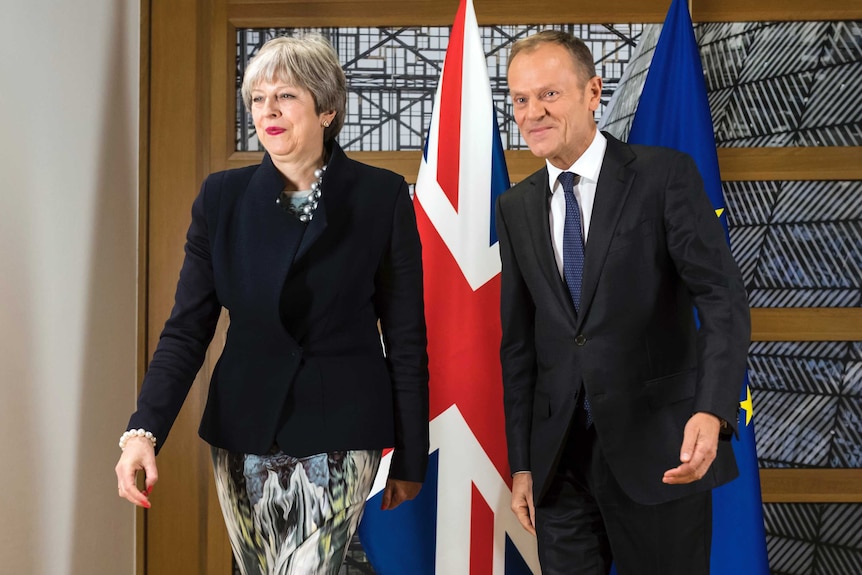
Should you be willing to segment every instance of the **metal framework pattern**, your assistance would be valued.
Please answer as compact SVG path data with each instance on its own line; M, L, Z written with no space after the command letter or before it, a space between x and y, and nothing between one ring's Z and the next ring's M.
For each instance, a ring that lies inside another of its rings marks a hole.
M752 307L862 307L862 181L761 181L757 182L727 182L723 184L733 253L743 273Z
M434 98L448 43L450 27L408 27L404 28L298 28L237 29L237 69L236 150L241 151L260 151L250 116L243 108L239 92L245 65L266 41L277 36L314 32L325 36L337 51L346 75L349 90L346 121L338 141L344 149L352 151L390 151L421 150L430 120ZM586 42L596 59L597 72L604 80L602 104L596 114L597 121L611 97L636 46L644 26L637 24L582 25L550 26L495 26L479 27L487 60L493 97L504 149L527 149L515 125L506 80L507 56L512 43L541 29L554 28L572 32Z
M837 22L789 22L713 23L695 25L705 76L718 147L853 146L862 146L862 27L862 21ZM637 51L620 83L620 90L604 121L604 128L619 136L627 135L660 31L661 25L647 25Z
M862 468L862 342L753 342L749 352L749 379L754 400L758 459L761 468Z
M767 548L771 574L776 575L829 575L862 573L862 504L763 504L764 520L767 532ZM740 557L740 566L745 563Z

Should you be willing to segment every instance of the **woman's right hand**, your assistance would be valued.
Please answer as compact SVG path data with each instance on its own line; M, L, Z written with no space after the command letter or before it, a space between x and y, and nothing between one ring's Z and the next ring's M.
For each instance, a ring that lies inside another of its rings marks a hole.
M158 479L158 474L155 459L155 451L151 441L144 437L132 437L127 440L122 454L115 468L118 482L118 492L120 496L137 505L147 508L151 507L148 497ZM138 490L136 479L138 470L143 470L145 475L145 491Z

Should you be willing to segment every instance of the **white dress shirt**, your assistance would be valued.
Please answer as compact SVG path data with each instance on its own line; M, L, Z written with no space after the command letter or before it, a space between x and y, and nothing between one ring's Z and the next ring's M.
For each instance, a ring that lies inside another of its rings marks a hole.
M559 175L565 171L573 172L581 177L574 189L574 195L580 207L583 237L585 248L588 240L592 209L594 204L598 179L601 169L607 145L607 139L597 130L592 142L582 155L567 170L562 170L554 166L546 160L549 179L549 186L552 193L549 214L549 220L554 253L559 273L563 278L563 237L565 222L565 199L562 187L558 180Z

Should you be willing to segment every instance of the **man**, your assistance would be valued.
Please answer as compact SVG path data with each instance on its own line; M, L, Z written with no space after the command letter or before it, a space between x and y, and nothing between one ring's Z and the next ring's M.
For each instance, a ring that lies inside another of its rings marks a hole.
M516 122L532 153L546 160L546 166L501 196L496 207L502 266L501 311L503 331L501 354L509 461L513 476L512 507L525 529L537 534L542 574L607 574L613 561L619 574L707 575L711 534L711 489L736 477L737 471L729 438L736 431L738 398L751 333L745 289L693 160L684 154L663 148L628 145L597 131L593 117L603 88L586 45L566 33L546 31L515 43L510 54L508 78Z

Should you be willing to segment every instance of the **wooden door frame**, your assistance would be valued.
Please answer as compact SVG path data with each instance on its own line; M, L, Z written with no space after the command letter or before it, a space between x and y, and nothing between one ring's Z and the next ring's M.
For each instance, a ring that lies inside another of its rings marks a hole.
M237 27L301 26L450 25L458 1L352 0L183 0L175 1L141 0L141 106L138 317L138 374L140 379L172 305L191 204L204 177L212 171L256 163L261 155L233 151L233 42ZM230 575L230 551L215 493L208 448L196 435L206 395L207 377L199 375L158 459L160 479L152 495L153 509L137 514L137 573L155 575L166 573ZM858 148L775 148L771 149L720 150L721 171L725 180L768 179L862 179ZM557 0L537 0L527 13L521 0L474 0L481 24L605 22L662 22L670 0L607 0L601 3L576 0L561 5ZM816 20L849 20L862 18L858 0L763 0L753 5L747 0L694 0L694 21ZM861 340L862 308L845 310L752 310L755 340ZM862 470L761 470L764 502L862 501ZM351 154L358 159L398 171L414 182L419 160L415 151ZM533 171L538 162L526 152L507 152L507 161L516 180ZM218 335L201 373L208 374L223 341Z
M141 0L141 124L139 316L139 373L141 377L173 303L173 294L183 256L184 235L188 225L191 204L204 177L212 170L210 159L211 140L210 75L212 22L218 17L216 2L205 0L164 1ZM209 450L196 434L206 395L207 379L199 375L158 459L160 477L152 495L152 510L138 510L136 567L138 575L172 573L229 575L231 555L211 476ZM220 347L216 341L200 374L208 373Z

